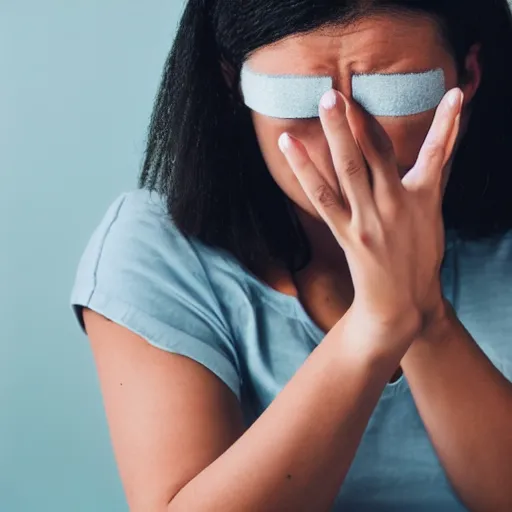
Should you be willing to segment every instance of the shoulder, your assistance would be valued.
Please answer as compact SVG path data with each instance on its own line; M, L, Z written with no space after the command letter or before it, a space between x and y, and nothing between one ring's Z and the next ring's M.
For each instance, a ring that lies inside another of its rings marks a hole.
M236 388L238 365L236 349L231 325L204 264L206 251L215 252L181 234L168 214L165 201L157 193L142 189L121 194L109 206L91 235L79 261L71 294L71 304L77 319L84 331L83 308L87 307L139 334L152 344L169 351L185 354L216 370L232 387Z
M159 195L146 190L134 190L120 195L110 205L95 228L80 259L76 277L74 293L80 292L82 297L87 294L100 293L115 289L126 293L136 286L138 293L151 292L156 293L158 288L162 288L166 279L173 277L182 279L187 272L197 270L194 260L192 248L185 237L181 235L166 212L164 200Z
M201 264L202 260L198 253L202 251L202 245L195 243L181 233L168 215L164 199L156 193L145 190L135 190L119 195L108 207L91 235L80 260L77 276L90 279L90 285L102 291L104 287L120 286L126 289L133 285L139 285L143 282L149 283L154 287L165 288L165 278L184 280L189 273L194 275L195 281L198 285L206 276ZM126 281L127 272L133 277L130 281Z
M110 205L92 234L87 249L94 253L99 272L113 258L119 263L137 263L150 264L155 271L168 270L170 265L175 271L190 271L197 277L210 273L207 267L224 266L227 272L232 271L239 272L240 267L236 262L235 258L222 248L208 246L193 237L187 237L177 228L168 212L165 199L156 192L143 189L139 189L120 194Z
M144 249L148 246L164 246L169 238L178 243L184 238L175 226L167 213L165 201L159 194L143 189L126 192L117 197L110 205L97 226L92 237L104 249L115 249L117 242L121 242L124 246L132 246L135 250L142 241Z

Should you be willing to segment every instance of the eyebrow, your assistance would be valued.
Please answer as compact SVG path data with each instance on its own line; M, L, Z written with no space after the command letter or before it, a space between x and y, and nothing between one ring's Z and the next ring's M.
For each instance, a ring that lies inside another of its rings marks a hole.
M271 78L279 79L296 78L305 79L312 78L310 79L317 78L327 78L332 79L332 75L327 74L310 74L306 75L300 74L293 74L287 73L289 74L280 73L274 74L259 72L254 70L246 64L244 66L251 74Z
M332 79L332 74L318 73L305 74L289 73L271 73L255 71L252 67L247 64L244 64L244 68L250 72L251 74L274 79L286 79L290 78L305 79L310 79L327 78ZM431 68L419 70L405 71L398 71L387 73L383 67L379 66L375 66L364 72L351 72L351 76L371 76L375 75L388 76L421 75L429 72L433 69L439 69L437 68Z

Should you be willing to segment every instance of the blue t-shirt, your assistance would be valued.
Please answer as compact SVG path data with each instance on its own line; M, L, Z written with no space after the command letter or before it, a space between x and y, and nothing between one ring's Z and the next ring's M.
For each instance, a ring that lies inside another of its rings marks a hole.
M240 402L247 424L251 424L271 402L326 334L310 318L298 299L273 289L247 270L226 250L208 247L197 240L183 237L167 215L163 199L154 192L135 190L123 194L114 201L95 230L80 261L71 298L75 314L83 328L81 307L86 306L136 333L158 348L190 357L208 368L229 386ZM453 512L466 510L452 491L417 411L406 379L402 376L399 380L386 386L370 420L350 470L341 488L333 511L433 511ZM450 301L465 326L499 370L512 381L512 230L505 235L476 242L464 242L448 229L441 277L445 297Z

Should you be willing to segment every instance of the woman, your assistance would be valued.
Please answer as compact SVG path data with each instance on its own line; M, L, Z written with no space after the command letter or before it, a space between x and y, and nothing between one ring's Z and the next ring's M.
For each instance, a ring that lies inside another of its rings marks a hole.
M512 139L512 22L506 0L246 1L192 0L187 3L165 70L154 110L139 190L123 194L114 202L96 230L81 261L71 302L89 338L98 370L113 446L131 511L267 511L512 510L512 300L512 202L509 198L509 149ZM243 64L262 75L331 76L333 89L324 95L315 118L269 116L250 108L240 80ZM437 107L406 115L372 115L353 98L354 75L418 75L429 70L442 72L446 86Z

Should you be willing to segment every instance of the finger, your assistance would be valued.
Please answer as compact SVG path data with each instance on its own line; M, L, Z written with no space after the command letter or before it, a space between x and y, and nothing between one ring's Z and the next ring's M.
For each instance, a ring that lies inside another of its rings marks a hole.
M442 172L448 160L453 147L449 148L452 138L456 118L460 113L462 101L462 91L458 88L450 90L444 97L437 109L430 129L420 151L416 162L412 169L402 179L403 186L408 190L419 189L439 189L443 179Z
M460 132L461 114L456 116L456 117L451 137L450 136L450 141L448 145L448 152L450 155L448 159L448 162L453 159L459 133ZM443 171L442 188L442 194L444 195L446 188L449 176L449 172L448 165L446 165Z
M371 190L368 173L364 159L351 131L346 115L346 101L339 91L332 89L322 97L319 109L320 120L331 152L333 164L340 183L340 188L344 191L349 202L351 211L355 217L361 218L364 211L376 209ZM330 105L327 100L331 100Z
M403 189L397 166L396 158L392 142L388 135L376 119L363 111L356 103L351 103L347 111L347 118L352 131L366 161L371 180L374 199L377 205L390 203L399 199Z
M348 211L341 203L337 195L320 173L311 160L304 145L297 139L284 132L279 139L279 147L285 156L291 168L312 204L327 224L340 243L344 236L345 230L350 220L350 215Z
M452 132L447 145L447 157L446 161L450 160L453 156L456 144L460 129L461 115L461 110L455 117L454 125L452 129ZM464 100L464 95L461 90L462 99L460 100L462 105Z

